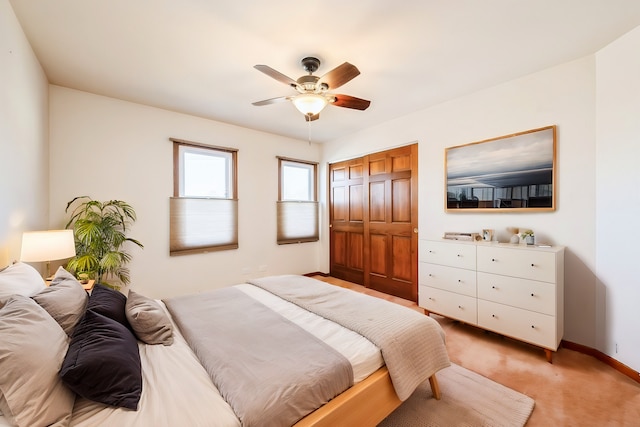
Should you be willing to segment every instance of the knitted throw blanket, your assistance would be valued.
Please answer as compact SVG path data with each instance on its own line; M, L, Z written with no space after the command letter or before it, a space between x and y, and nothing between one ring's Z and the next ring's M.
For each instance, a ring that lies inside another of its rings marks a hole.
M305 309L363 335L380 349L399 400L405 401L418 386L439 370L449 366L450 362L445 346L444 333L436 321L409 308L370 296L328 284L318 280L302 276L284 275L250 280L249 282Z

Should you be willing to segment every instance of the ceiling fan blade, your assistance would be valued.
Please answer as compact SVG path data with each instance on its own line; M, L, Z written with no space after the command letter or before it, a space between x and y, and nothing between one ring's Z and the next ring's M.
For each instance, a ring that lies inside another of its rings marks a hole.
M297 82L289 77L281 73L266 65L255 65L254 68L279 81L295 88L297 86Z
M360 74L360 71L353 65L347 62L335 68L324 75L318 80L318 85L323 83L327 85L329 89L334 89L339 87L343 85L351 80Z
M366 110L370 105L371 101L347 95L337 94L338 95L333 95L335 99L332 105L347 108L361 110Z
M314 121L319 119L319 112L318 114L310 116L309 115L305 115L305 121L310 122L310 121Z
M289 97L275 97L277 98L272 98L260 101L254 102L251 105L258 106L268 105L280 102L289 100Z

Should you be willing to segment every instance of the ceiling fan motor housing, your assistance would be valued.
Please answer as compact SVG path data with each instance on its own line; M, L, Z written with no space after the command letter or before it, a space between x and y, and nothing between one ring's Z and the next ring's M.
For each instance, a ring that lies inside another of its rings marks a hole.
M302 91L315 91L316 87L316 84L319 79L319 77L311 75L306 75L297 79L297 82L299 86L304 90Z

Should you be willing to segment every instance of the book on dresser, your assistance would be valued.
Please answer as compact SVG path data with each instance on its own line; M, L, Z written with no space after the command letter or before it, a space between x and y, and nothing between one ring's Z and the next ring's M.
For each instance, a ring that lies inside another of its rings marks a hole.
M550 246L542 247L492 242L465 242L442 240L421 240L419 247L419 278L418 303L427 313L435 313L538 346L544 349L548 361L552 362L552 352L556 351L563 337L564 325L564 246Z

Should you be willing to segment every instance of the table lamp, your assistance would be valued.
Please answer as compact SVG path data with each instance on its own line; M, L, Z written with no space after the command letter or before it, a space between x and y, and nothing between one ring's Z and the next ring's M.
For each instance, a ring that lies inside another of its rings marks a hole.
M75 256L75 246L73 230L56 230L25 232L22 237L21 261L28 262L41 262L46 261L46 279L50 278L51 274L50 269L50 261L68 258Z

